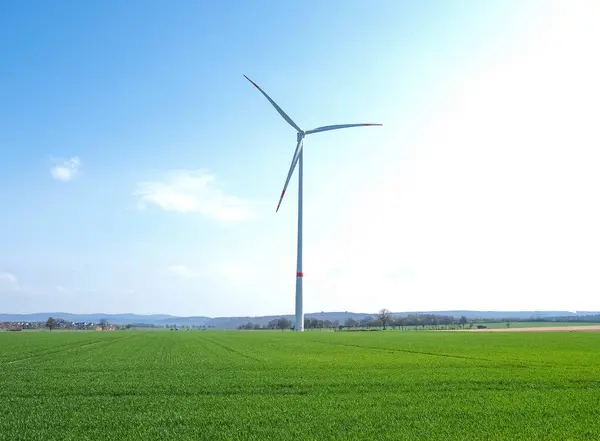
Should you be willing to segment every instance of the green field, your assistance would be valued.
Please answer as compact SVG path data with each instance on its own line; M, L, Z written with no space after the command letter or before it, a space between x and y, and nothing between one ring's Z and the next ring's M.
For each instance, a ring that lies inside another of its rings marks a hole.
M303 333L259 331L253 332L161 332L125 331L117 332L42 332L0 333L0 440L119 440L279 440L320 439L357 440L600 440L600 333L463 333L427 332Z

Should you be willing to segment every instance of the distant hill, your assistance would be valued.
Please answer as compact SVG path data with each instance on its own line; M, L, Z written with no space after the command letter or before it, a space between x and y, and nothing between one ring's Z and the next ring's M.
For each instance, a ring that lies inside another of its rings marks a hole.
M173 316L169 316L148 324L165 325L190 325L200 326L204 325L208 326L212 320L215 320L211 317L199 316L181 317Z
M236 329L240 325L250 322L263 325L276 318L285 317L293 321L294 314L251 317L217 317L197 316L181 317L162 314L142 315L128 313L124 314L106 314L102 313L88 314L75 314L63 312L53 312L51 313L16 314L0 314L0 322L33 322L46 321L49 317L53 317L75 322L98 322L103 319L112 324L120 325L131 324L143 324L163 326L169 325L202 326L209 326L218 329ZM540 319L556 317L571 317L600 314L598 311L487 311L453 310L451 311L428 311L398 312L392 313L396 316L405 316L411 314L426 314L447 315L455 317L465 316L469 319L499 319ZM333 312L305 313L305 318L314 319L336 321L343 323L349 318L360 320L369 316L373 317L375 313Z

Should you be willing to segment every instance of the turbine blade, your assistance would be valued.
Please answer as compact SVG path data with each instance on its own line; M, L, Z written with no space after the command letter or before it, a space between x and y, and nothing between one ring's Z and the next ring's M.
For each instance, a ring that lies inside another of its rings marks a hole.
M293 127L299 132L303 132L290 117L271 99L258 85L251 80L245 75L243 76L256 87L269 101L283 118Z
M276 210L278 212L290 180L299 158L299 154L303 146L303 137L299 138L297 146L293 156L290 168L285 182L284 187L279 200Z
M320 127L315 129L309 130L305 132L306 135L310 134L315 133L333 130L353 127L368 126L381 126L384 124L366 123L362 123L358 124L351 124L333 125Z

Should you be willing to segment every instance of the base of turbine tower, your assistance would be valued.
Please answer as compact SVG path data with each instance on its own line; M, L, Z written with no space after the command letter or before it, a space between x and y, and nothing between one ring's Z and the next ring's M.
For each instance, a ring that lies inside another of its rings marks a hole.
M299 272L296 277L296 305L295 312L295 332L303 332L304 330L303 298L302 287L303 273Z

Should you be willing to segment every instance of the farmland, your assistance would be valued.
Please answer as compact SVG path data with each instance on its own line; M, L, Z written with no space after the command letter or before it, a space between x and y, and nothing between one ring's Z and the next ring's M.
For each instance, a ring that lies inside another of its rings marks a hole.
M312 332L301 334L274 331L240 332L147 332L143 331L89 332L0 332L0 440L168 439L253 440L332 439L427 440L600 440L600 332L552 333L384 332Z

